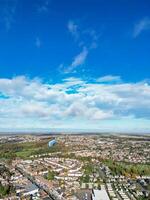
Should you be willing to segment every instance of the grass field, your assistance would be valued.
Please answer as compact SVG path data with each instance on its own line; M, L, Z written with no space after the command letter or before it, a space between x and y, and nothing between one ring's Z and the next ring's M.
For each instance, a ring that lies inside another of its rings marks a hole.
M32 155L36 155L41 154L53 152L64 151L64 146L63 148L62 144L57 144L54 146L50 148L48 146L48 140L44 140L44 141L35 142L17 143L9 143L0 145L0 158L10 159L14 159L15 157L26 158L27 158Z

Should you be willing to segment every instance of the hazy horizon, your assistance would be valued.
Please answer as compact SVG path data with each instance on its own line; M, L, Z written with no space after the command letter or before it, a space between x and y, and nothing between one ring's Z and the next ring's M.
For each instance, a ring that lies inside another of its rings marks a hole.
M42 129L38 128L40 129L6 129L0 130L0 135L11 134L18 134L16 135L23 134L85 134L97 134L116 135L114 134L121 135L139 135L143 136L145 135L150 136L150 132L148 131L124 131L126 130L118 131L119 130L114 131L108 130L103 130L81 129L69 129L65 128L63 129L59 128L51 129Z

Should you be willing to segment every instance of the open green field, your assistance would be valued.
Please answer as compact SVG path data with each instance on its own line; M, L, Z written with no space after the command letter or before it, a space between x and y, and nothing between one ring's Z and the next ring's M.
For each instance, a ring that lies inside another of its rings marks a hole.
M0 158L9 159L13 159L17 157L23 158L25 159L32 155L36 155L40 154L56 152L61 151L59 150L63 151L65 150L62 144L57 144L54 146L50 148L48 146L48 140L44 140L44 141L35 142L17 143L13 143L1 144L0 147Z

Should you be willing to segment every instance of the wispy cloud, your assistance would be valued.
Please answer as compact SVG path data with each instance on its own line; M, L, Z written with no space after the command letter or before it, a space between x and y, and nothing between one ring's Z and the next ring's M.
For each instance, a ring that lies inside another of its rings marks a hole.
M40 13L47 13L49 10L50 0L43 0L39 2L37 6L37 12Z
M81 28L75 21L71 20L70 20L67 25L68 31L70 32L77 43L79 47L81 47L85 46L90 49L91 48L95 48L98 46L97 42L98 44L98 39L99 37L97 33L94 29L88 28L89 29L85 28Z
M141 19L138 23L137 21L137 24L135 24L133 32L133 37L135 38L139 36L142 32L147 30L150 29L150 18L145 18Z
M120 76L116 76L109 75L101 77L95 80L100 83L111 83L114 82L112 83L116 82L119 83L117 82L121 82L121 80Z
M40 48L42 44L40 38L38 37L36 37L35 44L36 47L39 48Z
M68 30L71 34L75 40L75 41L78 46L80 50L80 53L75 56L74 57L72 63L69 65L67 67L62 64L60 65L59 70L64 72L65 73L77 72L76 71L77 67L78 67L84 64L90 51L93 49L97 48L98 44L98 36L95 30L91 29L84 29L82 30L77 23L76 24L73 20L69 20L68 24L67 25Z
M83 44L86 43L89 49L94 49L98 47L98 42L99 36L95 30L93 29L86 29L88 30L83 30L83 34L82 32L83 38L88 38L84 41L84 39L83 40Z
M67 25L67 27L69 31L75 38L76 39L78 39L79 35L78 28L78 26L74 21L70 20Z
M4 25L7 31L9 31L11 29L12 23L16 22L15 21L14 16L15 15L18 1L16 0L9 1L7 0L2 2L1 1L0 13L1 21Z
M87 56L88 55L88 51L86 47L84 47L81 53L78 54L74 59L71 65L72 68L74 68L84 63Z
M68 67L67 68L65 72L67 73L72 72L73 72L74 69L79 66L84 64L85 61L87 57L88 53L88 51L86 47L84 47L80 53L76 56L75 57L72 62L70 66Z

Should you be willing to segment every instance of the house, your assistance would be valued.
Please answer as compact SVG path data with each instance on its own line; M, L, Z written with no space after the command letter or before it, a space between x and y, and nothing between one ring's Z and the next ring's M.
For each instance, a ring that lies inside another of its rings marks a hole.
M33 195L37 194L39 190L37 186L33 184L29 184L31 185L28 185L25 189L23 196Z

